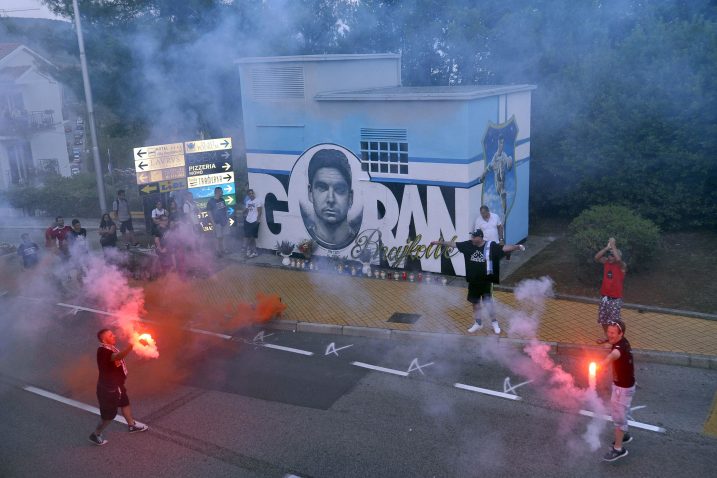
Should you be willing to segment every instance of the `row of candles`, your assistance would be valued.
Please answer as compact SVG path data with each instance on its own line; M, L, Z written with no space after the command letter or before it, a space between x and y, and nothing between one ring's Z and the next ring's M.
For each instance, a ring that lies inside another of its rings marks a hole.
M362 268L340 264L336 265L336 271L341 274L348 273L353 276L361 275L365 273L366 277L372 277L378 279L400 281L435 283L441 282L445 286L449 280L445 277L440 277L440 279L436 276L428 273L420 272L411 272L392 270L385 270L377 268L366 267ZM289 267L294 268L312 270L319 270L318 264L308 260L302 259L295 259L291 258L289 263Z

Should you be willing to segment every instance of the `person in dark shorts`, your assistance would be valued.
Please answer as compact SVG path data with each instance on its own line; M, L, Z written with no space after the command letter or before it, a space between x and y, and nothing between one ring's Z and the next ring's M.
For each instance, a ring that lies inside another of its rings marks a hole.
M133 417L129 398L124 384L127 376L127 369L124 359L133 349L133 345L129 344L121 353L116 347L116 338L111 329L101 329L97 334L100 344L97 350L97 362L99 372L97 386L97 396L99 404L101 420L93 433L89 436L89 440L97 446L105 445L108 441L101 434L116 416L118 407L127 422L130 433L147 431L148 426L135 421Z
M466 273L465 277L468 284L468 292L467 299L472 305L475 322L467 331L471 333L475 332L482 328L482 317L483 313L490 317L495 334L500 334L501 330L499 325L493 314L492 299L493 284L499 284L500 261L506 253L518 250L524 251L525 247L521 245L502 245L493 241L485 241L483 231L477 229L471 233L471 240L456 243L455 241L432 241L430 245L438 245L455 248L464 255Z
M263 209L263 204L260 199L257 198L253 189L249 189L247 193L248 195L245 201L244 218L244 236L246 240L246 252L247 258L253 258L258 256L256 245L256 240L258 236L259 227Z
M635 390L635 378L633 357L629 341L624 337L625 331L625 325L620 319L607 324L607 334L608 340L612 347L610 352L601 363L601 367L612 363L613 380L611 398L611 414L614 425L614 440L610 449L602 458L606 461L614 461L627 455L628 451L622 445L632 441L633 437L628 432L628 417Z
M214 196L207 201L206 208L212 222L213 228L217 243L216 255L220 258L228 252L224 247L224 238L228 230L229 225L228 209L223 195L223 191L221 187L215 187L214 192Z
M123 240L127 245L132 244L135 246L139 245L135 240L131 215L128 202L124 190L121 189L117 191L117 197L113 202L112 209L114 218L119 224L119 229L122 235Z
M624 279L627 272L627 266L622 259L621 251L616 246L615 238L610 238L606 246L595 254L595 261L603 264L603 278L600 291L601 299L598 312L598 322L601 326L605 335L595 340L599 344L604 344L608 342L607 333L607 324L614 321L621 320L621 309L623 302L623 289Z

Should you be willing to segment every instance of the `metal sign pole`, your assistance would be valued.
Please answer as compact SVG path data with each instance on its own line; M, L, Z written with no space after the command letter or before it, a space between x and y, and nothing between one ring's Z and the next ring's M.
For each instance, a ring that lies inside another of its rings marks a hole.
M92 145L92 152L99 198L100 212L103 213L107 211L106 196L103 178L103 172L101 167L97 139L94 116L94 112L91 88L87 65L78 4L77 0L73 0L73 6L78 42L79 46L80 60L84 87Z

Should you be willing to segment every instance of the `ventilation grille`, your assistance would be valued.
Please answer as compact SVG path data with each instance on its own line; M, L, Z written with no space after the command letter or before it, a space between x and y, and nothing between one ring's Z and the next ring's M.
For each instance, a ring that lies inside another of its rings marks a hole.
M291 99L304 99L304 71L302 66L286 66L280 67L276 67L256 67L251 70L251 88L252 96L255 100L264 101L277 101Z
M395 141L407 141L407 130L403 129L383 129L361 128L361 140L372 140Z

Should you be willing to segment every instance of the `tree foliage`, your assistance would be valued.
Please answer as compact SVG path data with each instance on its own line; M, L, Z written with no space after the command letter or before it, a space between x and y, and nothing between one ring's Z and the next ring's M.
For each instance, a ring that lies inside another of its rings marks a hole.
M584 211L573 220L569 227L570 243L578 262L585 271L592 271L594 267L594 255L607 244L609 238L614 236L618 248L621 252L624 260L632 270L640 270L648 267L658 250L660 235L660 230L652 221L645 219L631 209L617 205L603 205L592 207Z
M98 198L96 185L94 177L90 175L80 175L68 177L64 177L54 174L50 174L45 177L42 186L14 186L3 194L11 206L22 209L27 213L33 215L49 215L54 216L61 215L67 217L93 217L98 216L97 211Z
M717 7L710 0L613 0L586 2L567 0L487 0L479 2L468 0L293 0L79 0L86 32L87 52L96 100L116 117L111 131L145 131L145 136L166 142L180 137L237 135L241 126L241 105L234 59L246 56L339 53L401 52L403 85L509 84L528 83L539 86L533 93L531 140L531 206L533 214L574 216L594 204L624 204L667 229L717 225ZM71 17L71 0L42 0L55 11ZM125 144L122 156L129 163L131 144Z

